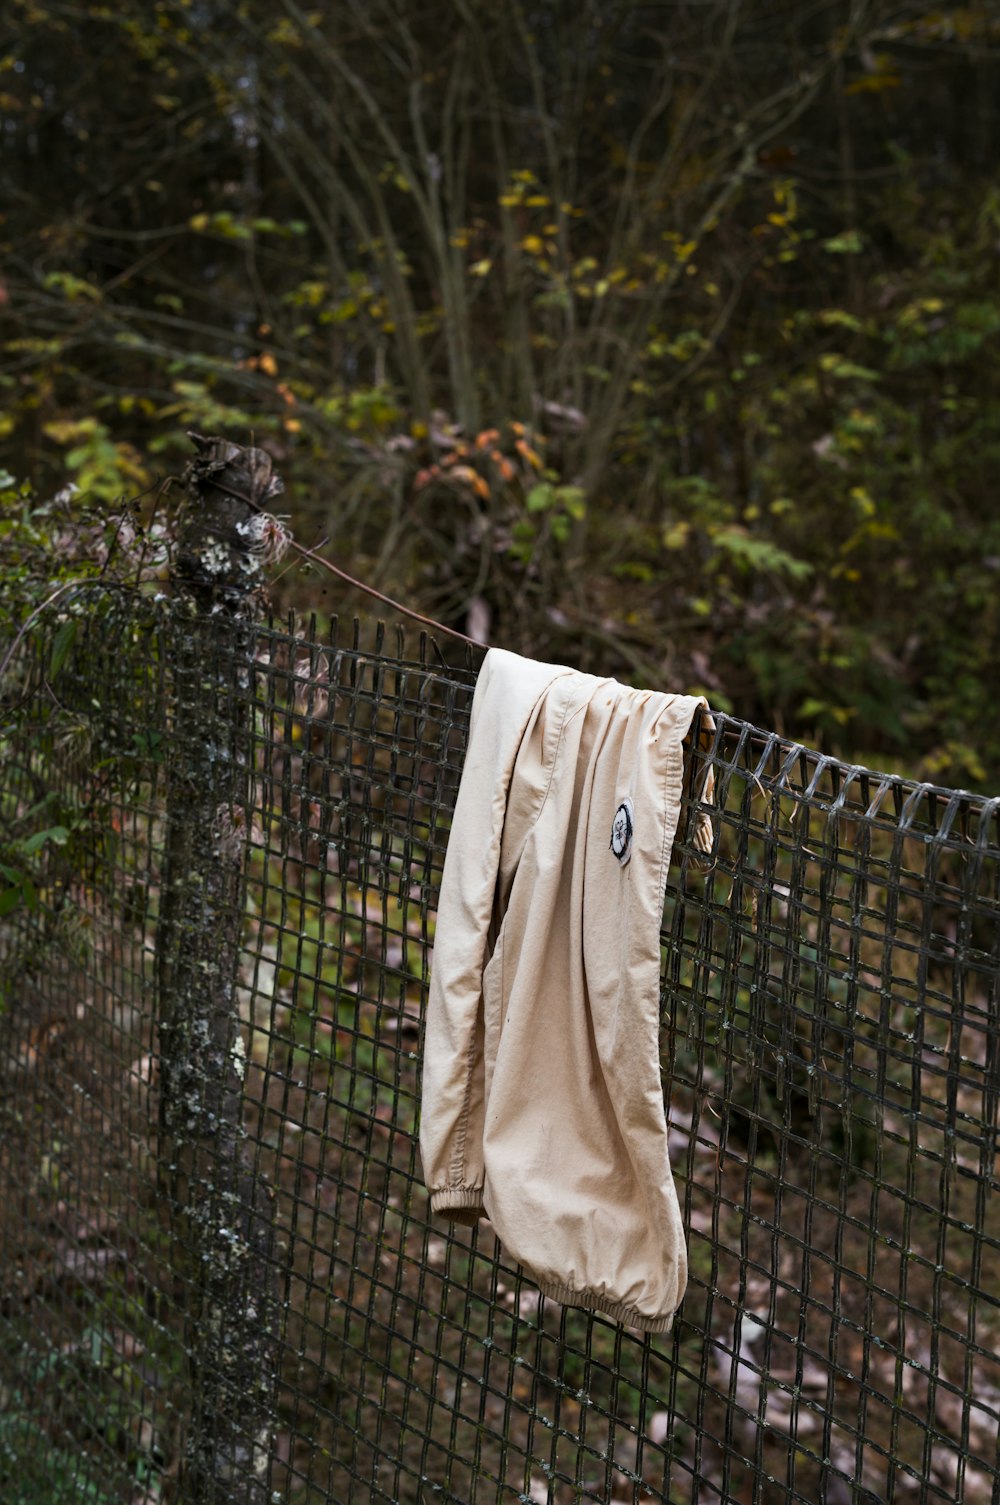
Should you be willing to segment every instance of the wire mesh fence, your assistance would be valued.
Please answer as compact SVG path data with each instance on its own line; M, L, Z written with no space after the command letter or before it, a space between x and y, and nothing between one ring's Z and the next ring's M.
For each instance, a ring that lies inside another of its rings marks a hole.
M997 1106L1000 1089L1000 804L851 767L718 715L710 748L694 750L662 926L662 1063L673 1166L687 1230L691 1283L672 1334L653 1337L544 1299L502 1255L487 1221L467 1229L430 1217L416 1146L421 1035L440 877L463 758L477 663L446 666L433 646L381 627L195 620L185 605L111 590L83 593L31 632L3 678L0 780L0 1239L0 1497L9 1505L180 1502L611 1502L1000 1502L1000 1336ZM711 810L716 846L707 866L690 842L696 811ZM714 806L699 798L713 769Z

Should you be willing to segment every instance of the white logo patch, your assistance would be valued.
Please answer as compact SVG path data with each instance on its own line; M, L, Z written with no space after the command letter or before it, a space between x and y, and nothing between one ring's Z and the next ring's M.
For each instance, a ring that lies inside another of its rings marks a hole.
M620 864L624 865L630 859L632 848L634 821L634 809L631 799L627 797L618 805L613 821L610 848Z

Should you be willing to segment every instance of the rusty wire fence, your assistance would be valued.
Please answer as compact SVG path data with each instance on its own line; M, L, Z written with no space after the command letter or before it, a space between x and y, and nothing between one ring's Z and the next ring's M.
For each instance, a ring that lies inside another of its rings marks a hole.
M487 1222L469 1231L429 1217L416 1144L421 1036L440 875L462 763L476 664L446 667L435 648L378 626L242 625L111 589L70 597L31 633L0 684L0 1269L0 1498L8 1505L246 1502L611 1502L965 1502L1000 1502L1000 1209L997 1128L1000 1058L1000 804L847 766L720 715L710 750L694 755L663 921L662 1060L673 1164L689 1242L690 1286L672 1335L653 1338L546 1300L502 1256ZM709 764L716 774L715 853L706 867L687 840Z

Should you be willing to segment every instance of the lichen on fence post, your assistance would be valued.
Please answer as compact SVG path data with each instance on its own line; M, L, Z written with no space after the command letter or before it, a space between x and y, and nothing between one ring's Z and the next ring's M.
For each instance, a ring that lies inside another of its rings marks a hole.
M253 618L262 582L261 518L281 486L264 451L192 435L199 451L186 474L187 496L178 544L171 648L174 710L167 755L166 833L161 916L157 939L161 1188L169 1207L175 1280L183 1284L190 1393L178 1495L189 1505L261 1505L266 1499L275 1399L276 1264L271 1194L251 1164L242 1117L245 1060L238 1001L239 950L245 903L247 843L252 812Z

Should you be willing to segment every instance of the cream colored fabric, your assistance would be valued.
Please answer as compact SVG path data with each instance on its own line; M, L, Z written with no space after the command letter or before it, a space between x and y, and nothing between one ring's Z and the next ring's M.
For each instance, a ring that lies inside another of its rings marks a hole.
M687 1264L682 1224L669 1163L659 1055L660 920L683 783L683 740L701 700L646 691L492 649L477 681L470 736L442 880L426 1028L422 1098L421 1153L433 1210L465 1222L488 1215L508 1255L521 1262L546 1296L598 1310L647 1331L667 1331L686 1284ZM622 816L613 846L612 825L624 805L632 822L631 847L618 857L628 825Z

